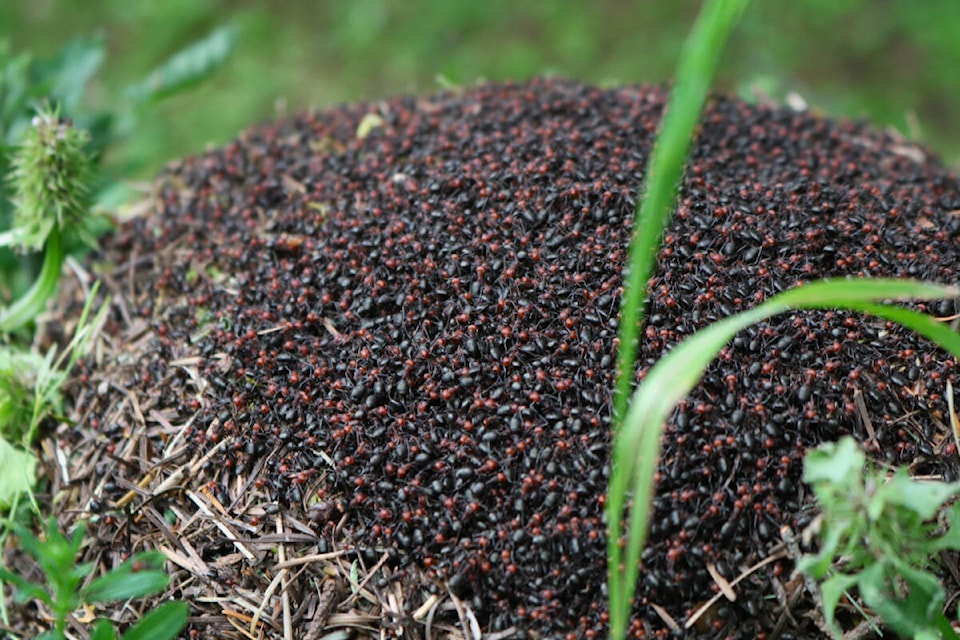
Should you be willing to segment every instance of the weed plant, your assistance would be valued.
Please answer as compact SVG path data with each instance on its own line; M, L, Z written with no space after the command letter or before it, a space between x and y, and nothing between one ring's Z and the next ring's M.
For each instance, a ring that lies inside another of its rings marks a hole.
M802 557L797 568L819 582L824 616L835 637L842 638L843 634L835 619L836 606L846 594L856 587L864 603L880 614L889 627L904 637L957 639L956 634L943 612L946 599L938 578L926 566L943 551L960 549L960 503L955 502L946 510L945 505L960 492L960 483L922 482L911 479L903 467L891 473L883 467L868 466L863 452L852 438L846 437L835 443L827 443L808 454L805 460L803 480L811 485L822 512L815 524L821 541L819 553Z
M66 210L75 215L82 211L79 227L60 217L58 224L83 232L54 248L53 254L83 249L93 243L93 236L110 228L109 218L98 213L115 207L135 193L121 181L127 176L105 171L101 162L105 154L128 138L147 114L163 100L184 91L207 79L228 58L234 43L234 30L223 26L175 54L109 99L107 108L92 108L84 98L107 54L101 36L71 40L52 56L38 59L29 52L15 53L0 39L0 177L0 231L4 231L0 260L0 302L19 298L36 278L37 262L33 255L16 255L11 249L35 251L51 240L48 232L54 217L47 212L35 216L34 200L22 193L16 206L9 188L36 190L34 166L19 165L16 180L7 180L15 151L41 132L34 122L37 117L46 117L52 134L54 121L72 126L56 130L65 137L57 142L71 148L73 161L68 170L77 173L57 186L66 195L75 203ZM44 160L36 154L21 154L24 161L35 164ZM31 309L23 309L16 317L32 319ZM11 332L11 320L7 320L3 333ZM28 216L35 222L31 227L23 224ZM129 174L134 167L120 167ZM62 163L67 155L59 156Z
M16 586L18 600L36 600L46 603L53 615L53 628L36 640L65 640L68 617L82 605L107 604L163 592L169 582L169 577L163 570L164 556L158 552L140 553L103 575L84 584L94 568L92 564L77 564L77 557L83 545L85 527L83 523L77 525L69 539L59 531L55 518L51 517L46 524L42 538L35 537L27 528L15 523L11 525L19 538L22 548L34 558L44 573L45 580L43 584L31 582L5 569L0 568L0 579ZM125 640L165 640L175 637L187 622L188 604L181 602L167 602L145 615L121 637ZM90 638L94 640L112 640L118 637L112 623L104 618L93 623Z

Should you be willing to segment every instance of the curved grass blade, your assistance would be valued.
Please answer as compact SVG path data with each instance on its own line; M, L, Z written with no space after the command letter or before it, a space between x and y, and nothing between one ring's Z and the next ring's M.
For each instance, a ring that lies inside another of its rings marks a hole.
M626 628L639 570L640 555L646 540L663 426L673 408L697 383L705 369L727 343L742 329L785 311L800 309L844 309L860 311L896 322L919 333L960 358L960 335L928 316L905 308L881 303L895 298L926 299L956 298L960 290L956 287L893 279L834 279L811 284L783 292L755 308L720 321L698 332L677 346L650 369L644 381L634 394L622 426L615 434L612 455L612 475L606 503L606 513L610 528L608 548L611 629ZM623 517L628 495L633 499L627 527L626 553L618 544L623 531Z

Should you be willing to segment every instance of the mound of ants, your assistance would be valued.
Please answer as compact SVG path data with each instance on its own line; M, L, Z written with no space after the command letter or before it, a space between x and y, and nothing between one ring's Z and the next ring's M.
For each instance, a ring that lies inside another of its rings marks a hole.
M191 601L190 637L374 637L593 638L607 634L604 495L610 470L611 408L622 277L638 194L667 94L662 88L628 87L604 90L558 79L487 85L459 92L340 107L259 125L227 145L167 167L142 215L126 221L66 287L64 306L74 316L89 281L101 279L111 310L71 384L73 426L60 428L48 470L68 516L91 519L88 559L108 566L145 547L165 552L174 579L166 595ZM957 361L925 340L888 322L849 312L787 313L737 335L670 418L663 441L652 529L634 607L631 637L790 638L824 634L812 598L792 572L794 557L783 533L799 536L812 519L809 492L799 479L807 449L852 433L878 459L922 474L956 477L957 455L946 412L946 382L956 381ZM709 101L653 279L637 370L638 381L661 355L693 332L800 283L836 276L903 276L952 284L960 272L960 181L925 150L865 124L825 119L807 112L716 97ZM912 306L945 319L956 312L953 300ZM840 616L849 629L860 622L852 608Z

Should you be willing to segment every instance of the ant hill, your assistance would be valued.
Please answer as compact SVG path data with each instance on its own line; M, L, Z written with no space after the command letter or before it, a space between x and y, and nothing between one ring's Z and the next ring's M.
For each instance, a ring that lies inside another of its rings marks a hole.
M101 542L88 559L161 546L175 571L170 594L193 601L191 627L202 637L243 638L231 623L248 615L272 638L289 622L311 638L342 626L434 639L459 627L470 637L585 638L606 636L606 540L603 502L609 473L610 417L622 276L638 193L667 93L659 87L601 89L561 80L536 80L525 84L491 84L436 96L345 106L256 126L226 146L173 164L160 176L149 212L122 225L88 267L111 297L111 315L71 384L74 426L63 438L75 488L70 503ZM954 478L958 462L945 416L945 382L956 379L956 361L905 329L854 313L796 311L744 332L731 343L667 424L651 535L638 587L633 636L662 638L719 590L713 573L730 582L770 555L782 555L736 584L737 600L722 598L694 626L701 637L758 638L779 626L801 638L820 633L802 605L791 605L793 560L783 551L781 526L799 534L810 521L801 458L814 445L852 433L879 459ZM637 374L692 332L801 282L846 275L901 276L956 283L960 274L960 181L921 148L865 125L716 97L707 106L650 290ZM956 314L953 300L916 306L943 318ZM66 284L67 309L82 303L78 284Z

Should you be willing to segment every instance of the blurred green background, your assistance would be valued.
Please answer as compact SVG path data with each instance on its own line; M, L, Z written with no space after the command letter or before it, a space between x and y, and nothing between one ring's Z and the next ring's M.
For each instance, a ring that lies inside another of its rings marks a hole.
M88 98L99 105L173 52L225 23L238 29L237 46L227 65L201 86L162 103L107 161L130 175L148 177L168 160L227 140L249 124L275 115L280 104L291 110L408 92L430 93L446 82L459 84L553 73L596 83L661 82L669 78L680 45L700 4L699 0L369 0L300 2L292 0L1 0L0 37L8 39L14 50L49 56L72 37L102 33L107 43L108 58ZM865 116L926 142L954 165L960 160L960 0L757 0L751 5L726 54L720 73L720 88L747 96L759 93L781 100L792 90L818 110L832 115Z

